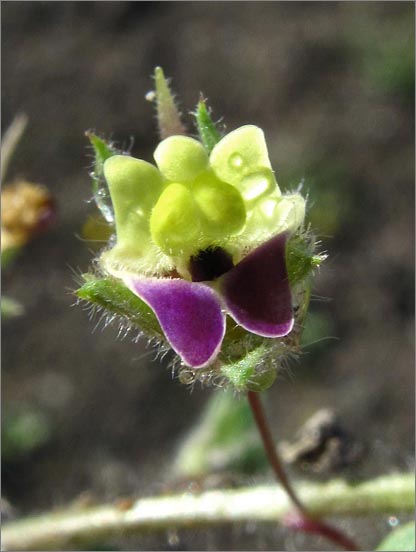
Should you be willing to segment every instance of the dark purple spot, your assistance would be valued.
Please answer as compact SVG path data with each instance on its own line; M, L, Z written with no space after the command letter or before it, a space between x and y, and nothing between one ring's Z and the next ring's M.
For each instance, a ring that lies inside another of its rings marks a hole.
M233 266L232 258L230 254L220 247L214 247L201 251L197 254L191 257L189 265L192 281L196 282L211 281L221 276L230 270Z

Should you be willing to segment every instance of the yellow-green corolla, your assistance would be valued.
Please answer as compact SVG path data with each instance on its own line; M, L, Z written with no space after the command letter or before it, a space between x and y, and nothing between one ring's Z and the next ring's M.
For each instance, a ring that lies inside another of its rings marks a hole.
M196 139L181 135L170 136L159 144L154 153L156 165L124 155L114 155L104 162L104 174L109 188L115 216L116 244L101 254L100 262L106 272L117 278L152 308L169 343L185 364L195 369L207 366L214 362L220 350L228 315L247 331L265 337L283 337L292 330L294 319L291 290L287 270L285 252L287 240L304 224L305 200L299 193L283 195L278 186L270 163L263 131L255 125L245 125L224 136L210 152Z

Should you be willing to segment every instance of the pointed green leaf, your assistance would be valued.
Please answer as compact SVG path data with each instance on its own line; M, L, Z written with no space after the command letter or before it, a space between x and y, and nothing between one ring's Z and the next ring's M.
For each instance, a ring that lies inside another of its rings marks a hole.
M80 298L105 309L111 313L128 319L130 323L150 337L155 337L160 339L164 339L164 335L156 318L150 307L129 290L121 281L113 278L97 278L91 275L84 275L85 283L76 291L76 295Z
M210 153L216 144L220 141L222 137L211 117L210 112L207 108L205 101L200 101L197 106L197 110L195 115L198 131L202 142L209 153Z
M173 95L170 89L168 81L165 77L162 67L156 67L154 75L156 88L156 99L157 115L160 137L163 139L173 135L182 135L186 133L180 118L180 114L176 106Z

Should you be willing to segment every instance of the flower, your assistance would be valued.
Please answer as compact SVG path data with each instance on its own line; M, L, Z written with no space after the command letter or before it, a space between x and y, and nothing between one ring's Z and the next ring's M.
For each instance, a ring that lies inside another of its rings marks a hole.
M105 272L118 279L153 310L170 345L186 365L195 370L213 365L218 357L227 327L227 320L232 319L248 333L265 338L279 338L289 335L294 324L293 296L287 262L287 245L304 225L305 201L300 193L282 194L276 180L270 163L263 131L255 125L245 125L227 134L209 152L202 142L188 136L172 135L160 142L154 153L156 165L125 155L113 155L104 162L103 171L109 189L115 217L116 243L101 254L100 263Z
M3 254L8 250L22 247L35 236L49 229L56 219L56 208L54 200L48 190L42 185L37 184L24 180L20 180L3 187L1 194L1 249Z

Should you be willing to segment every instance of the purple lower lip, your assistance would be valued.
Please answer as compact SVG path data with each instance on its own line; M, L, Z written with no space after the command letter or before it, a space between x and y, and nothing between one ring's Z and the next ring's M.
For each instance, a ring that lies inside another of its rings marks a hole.
M201 368L214 360L219 351L225 331L225 316L222 311L219 296L207 285L177 279L132 278L125 284L153 309L169 343L186 364L194 368Z

